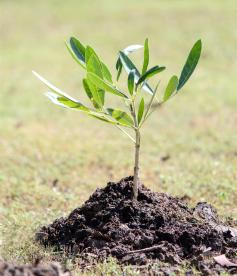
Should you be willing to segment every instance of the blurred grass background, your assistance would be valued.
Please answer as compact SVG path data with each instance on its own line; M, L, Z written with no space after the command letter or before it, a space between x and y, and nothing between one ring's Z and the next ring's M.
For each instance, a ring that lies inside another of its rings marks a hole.
M103 187L109 181L116 181L125 176L132 174L133 160L133 146L125 136L113 127L86 117L81 113L62 109L51 104L42 94L47 90L31 73L32 68L40 73L59 87L76 97L84 99L81 81L84 73L67 52L63 41L75 34L83 43L92 45L115 74L114 66L117 52L130 44L142 44L145 38L149 37L152 64L166 65L168 69L162 75L162 88L172 74L179 74L191 47L197 39L201 38L203 42L203 54L197 70L180 95L157 111L143 130L141 158L141 177L143 182L155 191L166 192L176 196L189 196L191 206L200 201L208 201L216 207L221 215L237 217L236 199L237 195L237 85L236 81L237 67L236 51L237 39L236 19L237 9L237 2L233 0L192 1L188 0L129 0L33 1L28 0L16 1L1 0L0 5L0 194L0 255L9 260L28 262L38 256L50 259L50 253L41 248L33 242L33 236L39 225L47 224L59 216L66 215L74 208L82 204L97 187ZM141 62L142 52L135 55L137 60ZM166 156L170 157L166 162L161 160Z

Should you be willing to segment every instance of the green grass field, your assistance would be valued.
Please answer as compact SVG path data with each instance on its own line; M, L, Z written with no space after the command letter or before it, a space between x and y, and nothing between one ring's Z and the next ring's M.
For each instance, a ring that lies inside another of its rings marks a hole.
M77 36L84 42L93 46L104 60L114 72L115 57L118 50L135 43L142 44L145 38L149 37L152 60L161 65L165 64L169 68L162 74L161 90L171 75L180 73L188 52L195 41L201 37L203 44L203 54L197 70L180 95L157 111L143 130L141 158L141 177L143 182L154 191L162 191L177 196L189 195L191 206L200 201L207 201L215 206L221 215L237 218L237 81L237 35L236 22L237 2L217 0L208 1L172 0L131 0L33 1L27 0L13 1L1 0L0 8L0 156L0 255L7 260L22 263L30 262L41 255L46 261L58 258L50 250L46 250L34 242L34 234L39 226L50 223L56 218L66 215L77 206L81 205L98 186L103 187L109 181L116 181L125 176L132 174L133 166L133 144L115 128L87 117L80 113L62 109L51 104L42 94L48 90L32 75L31 70L36 70L56 85L74 96L84 99L81 83L83 73L67 52L63 41L72 35ZM111 261L109 265L101 265L92 273L108 275L118 267ZM69 261L69 267L80 273L78 268ZM164 163L162 158L167 155L171 157ZM142 55L135 55L138 62Z

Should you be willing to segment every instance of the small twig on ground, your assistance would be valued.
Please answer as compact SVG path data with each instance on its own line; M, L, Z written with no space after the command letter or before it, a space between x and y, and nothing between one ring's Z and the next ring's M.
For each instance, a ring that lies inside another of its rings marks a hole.
M161 246L157 245L155 246L154 246L142 249L130 251L125 254L141 253L148 252L161 248L159 247Z

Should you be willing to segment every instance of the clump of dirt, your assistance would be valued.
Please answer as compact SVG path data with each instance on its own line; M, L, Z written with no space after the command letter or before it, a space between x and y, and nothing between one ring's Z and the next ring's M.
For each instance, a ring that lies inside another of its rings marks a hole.
M42 227L37 234L37 239L46 246L55 246L59 249L75 254L89 254L99 259L104 259L110 256L115 257L121 263L139 265L144 265L158 260L174 266L187 261L208 276L210 268L213 276L215 270L219 272L222 268L211 257L220 254L225 254L232 258L237 251L237 237L236 230L221 222L214 208L206 203L198 203L195 208L189 208L185 202L180 199L169 196L164 193L154 193L141 184L137 201L132 201L132 189L133 177L127 177L116 183L109 182L106 187L95 191L82 207L75 209L68 217L55 220L51 225Z
M71 276L71 273L60 265L59 263L42 264L37 260L35 264L31 265L18 265L11 263L6 262L0 259L0 276L9 276L13 275L20 276Z

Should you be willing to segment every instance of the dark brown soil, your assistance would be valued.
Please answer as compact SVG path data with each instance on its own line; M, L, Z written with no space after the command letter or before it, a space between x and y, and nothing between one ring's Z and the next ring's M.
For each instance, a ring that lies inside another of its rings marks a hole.
M71 276L71 273L67 270L62 267L59 263L44 264L40 264L39 261L32 265L18 265L10 263L8 263L0 259L0 276Z
M51 225L42 227L37 234L37 239L46 246L54 246L58 249L71 253L80 255L88 253L102 260L110 256L115 257L121 263L141 266L158 261L166 262L170 265L169 269L183 263L185 261L199 270L205 275L214 275L226 269L215 263L213 257L224 253L228 257L234 257L237 252L237 239L236 230L220 221L214 208L206 203L198 203L195 208L189 208L184 201L167 195L163 193L154 193L142 185L139 190L138 201L132 201L132 177L128 177L117 183L108 183L104 189L97 189L83 206L76 209L66 218L57 219ZM230 268L229 272L237 273L237 269Z

